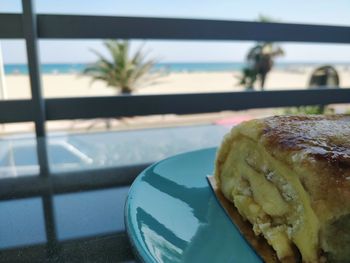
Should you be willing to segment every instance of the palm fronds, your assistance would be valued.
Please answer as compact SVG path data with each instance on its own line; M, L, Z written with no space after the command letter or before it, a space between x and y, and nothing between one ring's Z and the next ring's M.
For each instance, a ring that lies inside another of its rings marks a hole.
M268 74L273 66L274 62L274 58L285 54L282 48L270 42L259 42L249 50L246 56L246 67L242 69L242 73L239 85L243 85L248 90L254 90L254 85L257 80L260 80L260 86L263 91L267 74ZM265 23L270 22L274 22L274 20L266 16L260 15L258 21Z
M131 93L142 84L151 84L152 80L158 77L156 74L152 74L153 68L156 63L155 60L146 58L146 54L141 47L130 57L130 45L128 41L107 40L104 43L105 48L107 49L111 57L112 58L107 58L97 51L93 50L98 59L94 64L88 66L82 73L91 77L92 77L92 81L100 80L105 82L109 86L120 90L121 93L125 94L129 94Z

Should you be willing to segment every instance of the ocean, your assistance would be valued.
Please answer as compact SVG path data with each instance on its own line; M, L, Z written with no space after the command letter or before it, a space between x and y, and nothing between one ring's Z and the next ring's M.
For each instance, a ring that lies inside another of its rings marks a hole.
M241 70L246 64L237 62L233 63L225 62L219 62L215 63L211 62L207 63L203 62L198 62L194 63L160 63L155 65L156 70L160 69L164 70L168 72L223 72ZM41 72L44 74L58 74L77 73L81 73L88 64L71 64L65 63L67 64L41 64ZM282 63L276 63L274 68L281 69L291 69L299 67L305 67L310 66L315 67L320 65L324 65L326 63L317 63L313 62L307 63L299 63L295 62L289 63L286 62ZM5 74L28 74L28 68L26 64L5 64L4 66ZM350 66L350 63L336 63L336 65Z

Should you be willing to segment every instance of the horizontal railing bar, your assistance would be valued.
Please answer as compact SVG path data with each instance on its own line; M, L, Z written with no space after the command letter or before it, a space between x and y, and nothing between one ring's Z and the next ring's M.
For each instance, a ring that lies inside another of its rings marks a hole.
M194 19L158 18L130 17L94 16L72 15L50 15L38 14L38 32L39 38L64 38L74 39L85 38L109 38L154 39L205 40L245 40L268 41L303 42L340 43L350 43L350 27L339 26L277 23L268 23L214 20ZM22 19L22 14L0 14L0 38L23 38Z
M22 38L24 37L23 33L22 22L22 15L20 14L0 14L0 38L5 38L9 39L18 38Z
M17 199L33 197L37 197L43 195L49 194L51 192L50 187L50 179L37 176L28 176L13 177L5 178L0 178L0 200Z
M82 119L96 118L119 117L137 116L157 114L188 114L214 112L228 110L241 110L253 108L285 107L292 106L324 104L339 103L350 103L350 89L325 89L303 90L287 90L256 92L232 92L210 93L184 94L150 95L117 96L113 97L89 97L69 98L45 99L47 120ZM32 102L29 100L8 100L0 101L0 123L5 123L34 121L34 116L32 108Z
M48 15L42 14L38 16L38 38L52 39L110 38L137 39L201 40L235 40L258 41L310 42L335 43L350 43L350 27L340 26L275 23L248 22L236 21L192 19L160 18L130 17L94 16L72 15Z
M0 179L0 200L24 198L39 196L52 193L57 194L70 193L70 192L94 190L125 186L131 185L137 175L150 165L150 163L145 163L143 164L119 167L101 168L94 170L86 170L61 173L53 173L49 175L26 176L20 177Z
M33 121L34 119L34 115L33 111L32 102L31 100L0 100L0 123L22 122Z
M46 100L46 111L47 120L79 119L111 117L122 117L158 114L188 114L214 112L229 110L241 110L253 108L265 108L308 105L339 103L350 103L350 89L316 89L314 90L290 90L255 92L233 92L211 93L187 94L155 95L139 95L127 96L105 97L96 97L49 99Z
M131 185L135 178L140 173L152 163L146 163L144 164L133 165L127 166L106 168L92 169L93 170L76 171L61 173L52 173L50 177L52 181L52 189L55 194L88 190L110 188L110 187L125 186Z

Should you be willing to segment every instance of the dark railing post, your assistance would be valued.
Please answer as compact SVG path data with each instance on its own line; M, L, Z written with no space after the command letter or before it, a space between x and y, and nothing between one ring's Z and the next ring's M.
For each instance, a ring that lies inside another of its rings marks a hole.
M52 191L49 193L45 193L47 194L42 195L42 201L44 214L47 243L47 257L48 261L53 262L59 262L58 258L59 258L61 248L58 241L57 237L57 233L55 220L54 209L53 198Z
M29 69L32 100L32 105L33 109L37 140L37 150L40 169L40 175L43 177L49 177L49 168L47 150L47 142L45 136L45 102L42 96L41 83L41 78L39 56L37 44L37 24L34 4L34 0L22 0L23 15L22 17L23 31L26 43L27 55ZM42 196L45 219L45 224L47 243L47 253L48 259L54 258L58 252L57 239L53 207L52 195L48 193ZM49 190L52 191L51 184Z
M39 60L39 56L37 44L37 27L35 9L33 0L22 0L23 14L22 19L23 27L23 31L26 42L27 56L29 69L31 90L32 97L35 122L36 132L37 137L45 136L45 103L42 96L41 85L40 65Z
M27 54L30 78L31 91L32 99L31 97L36 131L37 141L37 147L38 159L40 167L40 172L42 176L47 176L49 171L46 140L45 135L45 102L42 96L41 85L41 79L39 58L39 54L37 44L37 28L35 11L34 4L34 0L22 0L23 14L22 18L23 30L24 35L26 42Z

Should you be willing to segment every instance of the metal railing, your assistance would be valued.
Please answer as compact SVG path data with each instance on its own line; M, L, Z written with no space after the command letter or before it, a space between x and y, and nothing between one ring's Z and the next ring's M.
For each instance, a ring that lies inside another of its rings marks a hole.
M32 98L31 100L12 100L0 102L0 122L4 123L15 122L34 121L36 125L36 136L45 136L45 121L66 119L108 117L174 113L180 114L212 112L227 110L236 110L254 108L291 106L350 102L350 89L300 90L253 92L224 92L205 94L147 95L104 97L44 99L42 95L41 78L38 56L39 51L37 45L38 39L87 39L116 38L139 39L206 40L236 41L241 40L272 41L325 43L350 43L350 27L337 26L247 22L211 20L158 18L96 16L68 15L50 15L36 14L34 9L32 0L22 0L23 14L0 14L0 38L14 39L24 38L26 42Z
M139 95L129 96L44 99L42 94L38 39L69 39L114 38L137 39L198 40L217 40L226 41L247 40L325 43L350 43L350 27L291 24L185 19L95 16L57 15L36 14L32 0L22 0L23 14L0 14L0 39L25 39L27 51L32 98L28 100L0 100L0 123L22 122L31 121L35 122L37 137L44 137L37 140L38 157L41 174L37 177L1 179L0 188L0 200L38 196L42 197L45 220L45 227L47 239L47 259L55 259L65 245L58 242L53 209L53 195L62 193L126 185L130 184L135 177L147 164L87 171L71 172L57 176L50 173L47 157L47 147L45 138L45 121L67 119L128 116L139 115L174 113L180 114L214 112L226 110L236 110L254 108L291 106L350 102L350 89L297 90L253 92L227 92L192 94L160 95Z
M23 14L0 14L0 39L25 39L26 43L32 98L28 100L0 100L0 123L26 122L30 121L35 122L37 141L37 149L40 174L39 178L14 178L2 179L0 199L7 199L11 197L39 196L44 192L60 193L81 188L88 190L112 186L129 185L138 173L149 164L87 171L75 171L56 177L50 171L47 153L47 143L45 139L45 122L53 120L80 119L174 113L179 114L186 114L248 109L253 108L276 107L338 103L350 103L350 89L325 89L248 92L224 92L191 94L145 95L98 97L60 98L45 99L42 95L41 79L38 44L38 39L85 39L98 38L159 39L190 40L213 40L230 41L241 40L305 42L322 43L350 43L350 27L292 24L186 19L128 17L61 15L51 15L35 14L33 0L22 0Z

